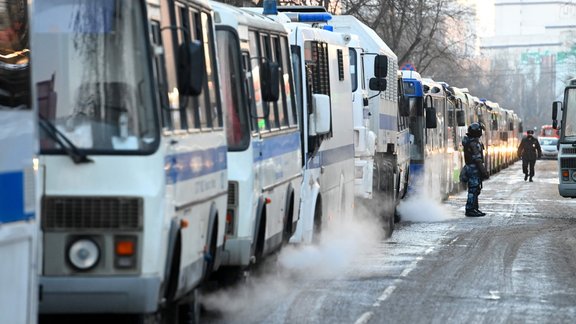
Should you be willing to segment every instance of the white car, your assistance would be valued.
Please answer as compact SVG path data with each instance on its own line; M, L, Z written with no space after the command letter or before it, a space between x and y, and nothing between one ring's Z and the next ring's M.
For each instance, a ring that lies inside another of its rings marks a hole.
M538 139L541 147L542 153L542 158L545 159L557 159L558 153L558 138L554 137L539 137Z

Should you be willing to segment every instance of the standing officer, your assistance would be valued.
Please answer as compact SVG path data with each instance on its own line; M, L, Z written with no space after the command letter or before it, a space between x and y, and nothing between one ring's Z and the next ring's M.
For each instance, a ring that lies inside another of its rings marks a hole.
M528 129L526 137L523 138L519 146L518 151L518 155L522 160L522 167L524 175L524 182L529 178L529 182L533 182L533 177L535 173L534 169L535 163L537 159L541 158L542 154L541 147L538 140L533 137L534 131Z
M464 151L465 166L462 171L462 181L467 182L468 192L465 215L469 217L479 217L487 215L478 209L478 197L482 188L482 180L489 179L489 175L484 165L484 160L483 151L484 147L480 140L483 127L478 123L473 123L468 127L467 136L463 136L462 143Z

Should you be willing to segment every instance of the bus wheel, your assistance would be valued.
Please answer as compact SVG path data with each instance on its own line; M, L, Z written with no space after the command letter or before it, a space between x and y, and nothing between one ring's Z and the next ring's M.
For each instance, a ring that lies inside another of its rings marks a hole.
M195 289L186 297L185 302L180 305L178 311L178 318L176 323L189 324L195 324L200 323L201 307L199 299L198 289Z
M314 216L313 223L313 232L312 243L315 244L319 244L320 242L320 237L322 229L322 212L321 201L319 198L315 206Z
M378 172L377 177L377 192L375 192L377 198L382 208L377 211L382 221L385 233L385 237L387 238L391 237L394 227L395 212L396 206L395 195L396 195L394 186L395 182L395 178L394 167L387 160L374 171Z
M290 203L287 214L286 215L286 222L284 225L284 229L282 235L282 244L285 245L287 244L294 233L293 228L293 221L294 217L293 212L294 208L293 203L293 199L290 199Z

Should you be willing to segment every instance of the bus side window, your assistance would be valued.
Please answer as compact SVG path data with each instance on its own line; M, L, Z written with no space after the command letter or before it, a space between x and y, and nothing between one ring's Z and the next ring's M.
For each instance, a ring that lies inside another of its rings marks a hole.
M170 112L170 104L168 98L167 91L168 87L166 77L165 57L164 53L156 54L154 61L154 70L159 91L160 111L162 126L164 130L172 130L173 128ZM160 22L152 19L150 22L152 41L155 47L163 48L162 39L160 29Z
M251 130L254 132L258 132L258 127L257 120L252 116L256 116L256 106L255 95L254 82L252 76L252 69L251 64L250 53L246 52L242 52L242 67L243 71L246 94L247 107L250 119Z
M266 105L269 111L267 118L265 118L267 130L275 129L279 128L278 117L278 109L277 102L263 102L263 105ZM261 43L260 41L261 48L261 52L264 60L270 62L276 62L274 55L274 51L272 51L272 40L270 35L265 34L261 34ZM265 111L264 113L260 116L265 116Z
M290 62L290 54L289 50L288 41L285 36L281 38L281 44L280 42L282 57L282 76L283 78L281 83L283 87L281 91L285 96L286 113L288 117L288 126L298 126L298 121L295 94L292 88L294 86L292 70Z
M262 100L261 91L260 74L259 76L260 68L260 62L263 58L263 55L260 44L261 40L259 34L254 31L250 31L249 43L250 51L250 65L251 69L250 71L251 83L254 90L253 94L254 106L255 108L252 114L253 125L254 125L253 131L258 132L264 132L270 129L266 119L264 119L264 104Z
M272 44L274 55L275 61L279 63L279 76L280 95L279 99L275 104L277 115L277 122L279 127L285 127L289 126L286 99L284 76L285 71L284 70L283 60L284 60L281 50L282 50L279 37L272 37Z
M218 92L220 88L218 78L216 62L215 58L214 37L211 18L205 11L199 14L195 12L196 24L200 21L202 28L202 36L201 40L204 46L204 53L206 69L206 82L204 86L204 91L206 94L206 103L205 107L206 115L205 125L201 126L208 128L223 128L223 117L221 107L220 96Z
M178 69L178 60L177 49L183 44L191 40L190 29L190 24L188 20L187 9L185 5L178 3L175 4L176 18L176 26L178 27L176 30L177 38L174 50L175 52L174 60L175 58L174 64L176 64L176 69ZM195 125L194 121L189 119L191 115L187 112L191 106L197 106L197 98L193 97L191 98L183 94L178 96L179 100L177 104L179 110L177 115L180 121L180 127L182 130L186 130ZM198 96L201 97L206 94L202 93ZM176 75L179 71L175 71Z

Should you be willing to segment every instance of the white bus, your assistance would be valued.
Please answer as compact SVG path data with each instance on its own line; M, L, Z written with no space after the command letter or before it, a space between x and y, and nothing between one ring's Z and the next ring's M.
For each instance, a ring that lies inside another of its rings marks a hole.
M0 38L0 153L0 229L0 322L20 324L37 323L38 291L37 279L38 263L37 258L38 250L38 225L36 211L38 201L36 193L36 175L33 160L38 148L36 113L31 101L29 30L28 1L13 1L9 3L3 0L0 4L1 30L13 33L11 38Z
M195 321L198 317L197 288L219 265L223 248L228 186L225 130L216 60L216 47L212 11L206 1L135 1L47 0L36 2L33 11L34 26L32 43L37 50L33 52L33 81L37 86L41 131L42 204L43 262L40 281L42 289L40 308L42 314L65 313L122 313L135 314L146 323L165 317L174 322L179 315Z
M364 72L364 83L368 85L367 103L368 129L376 135L376 144L374 156L373 178L374 198L377 202L386 198L391 202L388 208L379 207L379 212L387 226L387 234L391 236L394 226L395 217L394 208L406 193L408 184L410 157L410 136L408 126L408 109L402 109L398 99L402 94L401 88L402 83L397 71L398 67L397 57L382 39L370 28L353 16L345 15L336 15L328 23L336 31L352 35L358 35L360 41L358 50L361 59L359 63Z
M291 30L290 41L299 115L302 122L303 135L302 139L304 178L302 185L302 199L300 207L300 220L291 241L295 243L311 243L319 240L321 231L329 227L331 222L339 221L345 218L353 216L355 167L354 162L355 151L354 144L354 120L353 115L349 53L347 45L348 40L342 34L311 26L314 21L325 21L326 17L303 13L292 14L286 13L275 14L271 11L271 16L281 21Z
M576 197L576 150L575 146L576 142L576 79L572 79L567 82L564 92L563 102L559 101L554 101L552 110L553 128L560 130L560 135L558 147L558 159L559 181L558 189L561 196L573 198ZM560 121L557 118L560 109L561 115Z
M262 15L214 2L215 17L218 43L219 64L221 68L223 96L223 102L228 114L227 122L229 173L229 188L228 215L226 227L226 246L223 261L226 269L236 273L254 263L258 263L267 255L281 248L292 236L298 220L298 208L302 178L301 132L299 126L293 83L287 30L280 24Z

